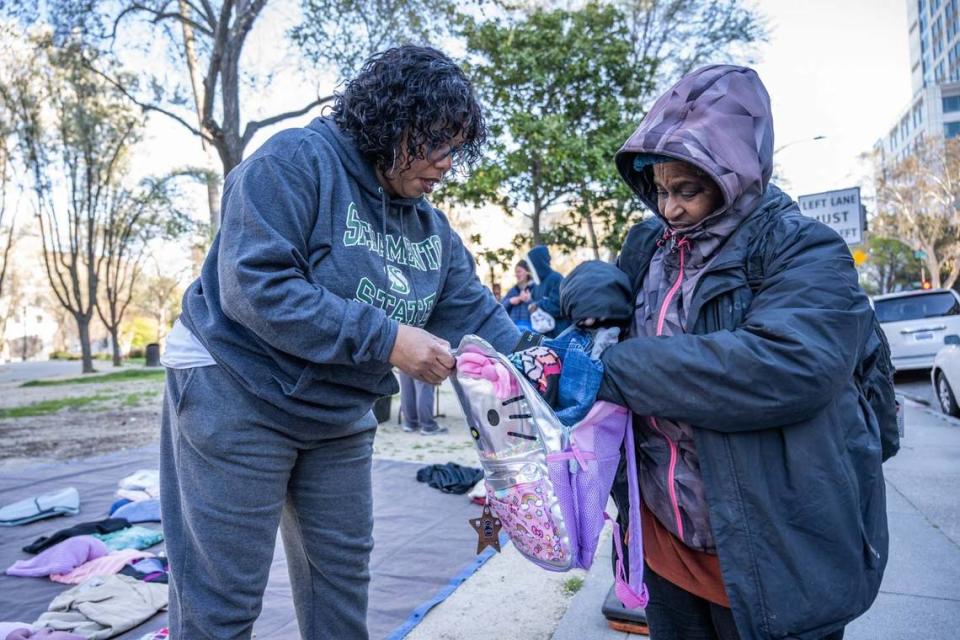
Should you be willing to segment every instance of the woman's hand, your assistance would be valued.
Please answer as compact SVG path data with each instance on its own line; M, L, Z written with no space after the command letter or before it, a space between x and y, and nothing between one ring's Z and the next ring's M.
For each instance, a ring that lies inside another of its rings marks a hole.
M521 302L529 302L531 298L531 294L529 288L525 288L518 296Z
M401 324L399 326L395 342L389 358L391 364L416 379L435 385L439 384L450 375L455 364L449 343L421 329Z
M522 302L522 298L518 295L519 296L514 296L509 299L509 303L514 306L518 305Z

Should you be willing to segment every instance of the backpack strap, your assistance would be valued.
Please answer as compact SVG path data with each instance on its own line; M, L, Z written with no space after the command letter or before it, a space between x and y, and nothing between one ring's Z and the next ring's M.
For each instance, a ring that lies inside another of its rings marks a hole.
M625 443L629 504L628 530L629 534L627 544L629 576L625 575L622 544L622 533L616 521L604 512L604 518L613 524L613 536L616 555L615 594L625 607L632 609L646 606L648 599L647 587L643 582L643 555L640 507L640 495L632 420L626 427Z

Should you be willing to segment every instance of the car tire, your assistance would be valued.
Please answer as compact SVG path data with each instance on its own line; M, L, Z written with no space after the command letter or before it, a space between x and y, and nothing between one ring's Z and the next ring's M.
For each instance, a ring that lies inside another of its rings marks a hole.
M960 407L957 403L956 397L952 389L943 372L937 372L936 377L936 393L941 410L945 414L956 417L960 416Z

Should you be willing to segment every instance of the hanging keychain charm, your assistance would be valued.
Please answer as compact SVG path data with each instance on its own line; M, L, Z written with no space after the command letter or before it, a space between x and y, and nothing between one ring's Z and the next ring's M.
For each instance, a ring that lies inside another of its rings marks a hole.
M501 520L493 515L488 504L484 504L481 517L468 520L470 524L476 531L478 535L477 554L480 554L484 548L488 546L493 547L499 554L500 550L499 534L502 526Z

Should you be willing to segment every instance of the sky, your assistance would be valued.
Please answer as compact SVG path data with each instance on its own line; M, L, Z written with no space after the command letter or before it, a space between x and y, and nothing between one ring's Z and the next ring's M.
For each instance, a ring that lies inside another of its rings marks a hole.
M807 0L803 2L776 0L761 3L761 10L769 17L770 33L769 43L759 48L756 68L772 99L779 174L788 180L787 191L793 196L861 185L869 193L870 167L859 159L892 125L911 99L907 29L906 0ZM822 140L810 141L817 136L826 136Z
M846 0L842 2L823 0L768 0L755 4L767 18L770 34L769 41L757 47L753 64L771 95L774 117L777 176L792 196L860 185L868 197L871 191L871 166L861 158L898 117L911 98L905 0ZM244 119L256 118L302 106L319 93L332 90L332 78L304 71L295 51L277 46L287 28L298 20L296 2L271 2L251 33L243 55L256 62L257 68L275 72L271 86L243 99ZM146 152L139 156L145 172L203 162L199 142L178 125L156 114L150 120ZM248 155L272 133L286 127L304 125L315 113L260 132L247 149ZM490 246L506 244L514 232L508 226L493 225L504 229L503 238L491 239ZM200 200L198 214L206 215Z

